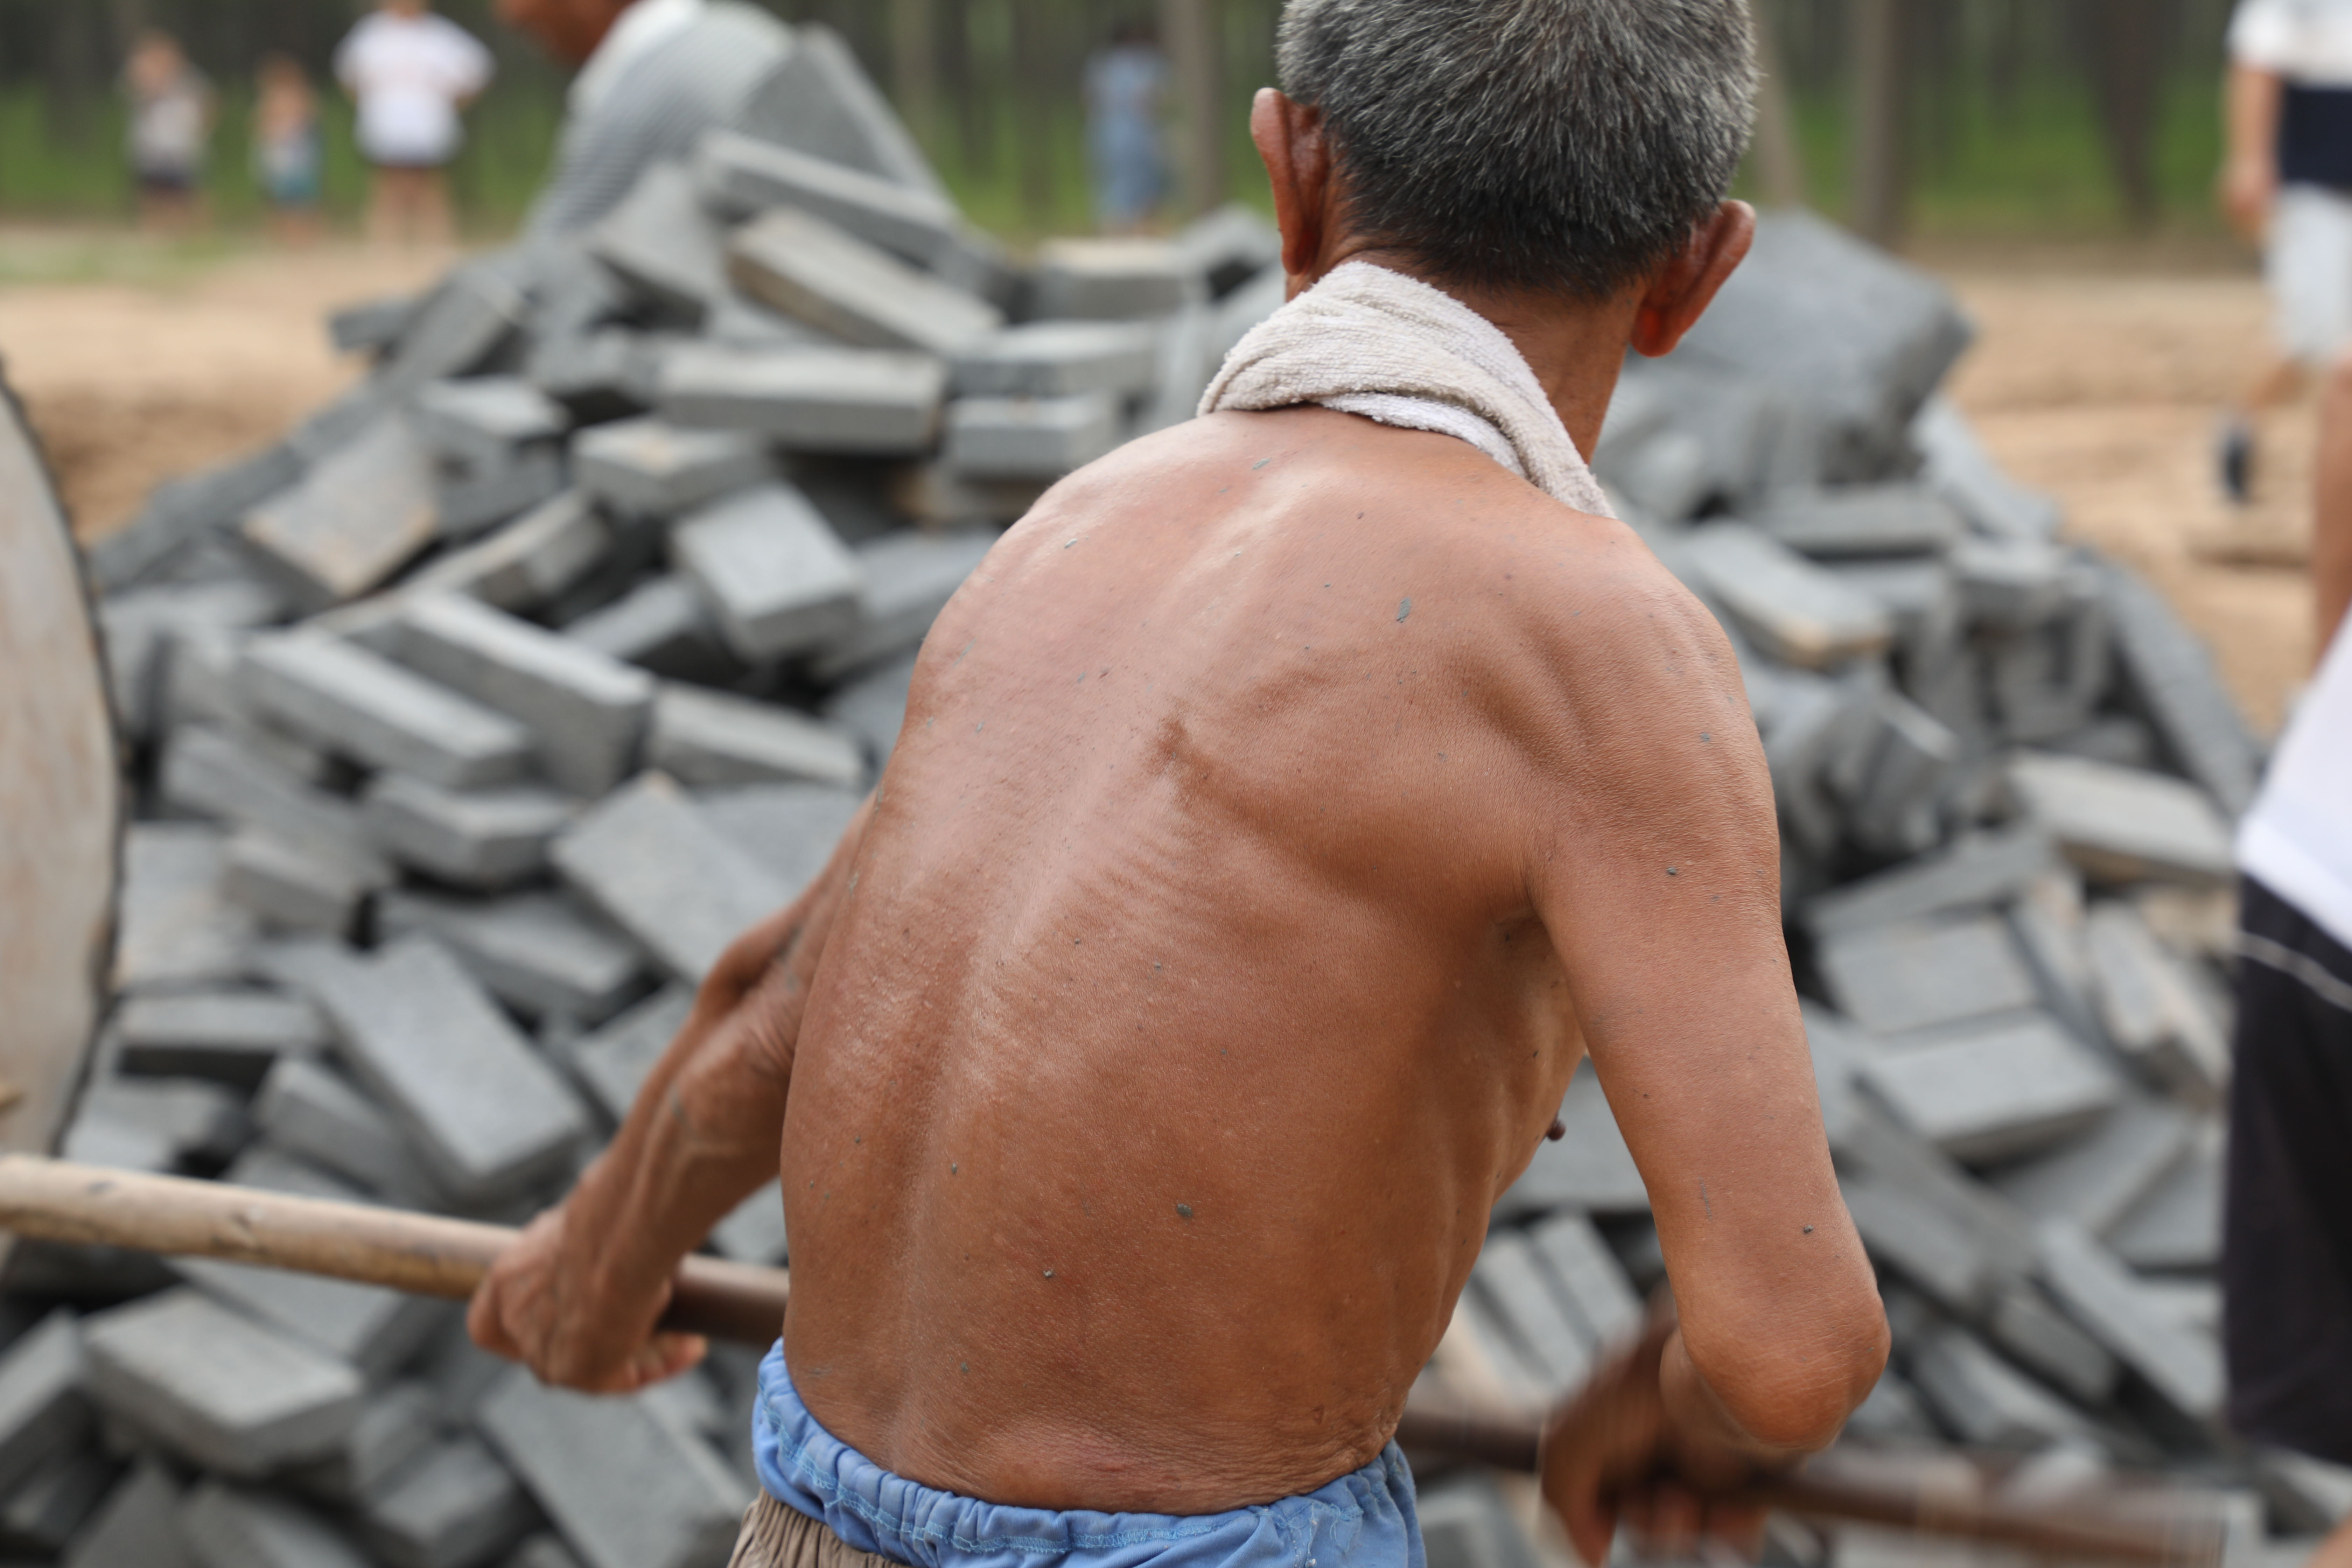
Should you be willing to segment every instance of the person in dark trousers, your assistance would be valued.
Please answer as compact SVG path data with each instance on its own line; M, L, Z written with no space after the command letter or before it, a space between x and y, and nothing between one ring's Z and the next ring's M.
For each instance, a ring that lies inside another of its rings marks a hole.
M2352 1466L2352 353L2337 360L2324 395L2313 566L2318 609L2319 673L2297 706L2239 839L2242 904L2223 1275L2231 1420L2248 1438ZM2345 1522L2315 1560L2323 1568L2352 1568L2352 1521Z

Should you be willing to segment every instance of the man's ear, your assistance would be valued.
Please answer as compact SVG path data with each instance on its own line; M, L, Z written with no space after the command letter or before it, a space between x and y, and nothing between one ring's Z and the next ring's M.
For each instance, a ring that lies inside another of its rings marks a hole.
M1319 110L1301 106L1274 88L1264 88L1255 95L1251 119L1252 136L1268 172L1283 247L1282 264L1294 281L1313 272L1324 245L1331 163Z
M1630 339L1632 348L1647 357L1662 357L1672 353L1713 301L1718 291L1748 254L1756 232L1756 214L1747 203L1726 201L1654 279L1640 303Z

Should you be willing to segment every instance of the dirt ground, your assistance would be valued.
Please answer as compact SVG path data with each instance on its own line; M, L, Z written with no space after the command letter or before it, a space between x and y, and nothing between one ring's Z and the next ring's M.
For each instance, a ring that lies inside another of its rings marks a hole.
M2257 725L2269 731L2308 668L2312 637L2305 576L2294 566L2221 564L2200 555L2218 542L2256 557L2294 557L2306 535L2312 420L2307 407L2287 410L2268 422L2258 504L2237 515L2220 498L2210 456L2217 410L2249 374L2263 344L2264 297L2251 268L2217 266L2213 258L2055 254L2008 258L1977 252L1942 261L1982 332L1952 388L1996 456L2021 479L2063 499L2074 532L2147 571L2215 647L2228 679ZM128 520L153 482L268 441L359 373L330 350L320 318L332 306L415 289L439 273L448 257L331 246L303 253L245 250L202 258L92 261L54 235L0 229L0 277L24 280L0 285L0 356L43 437L80 531L93 538Z

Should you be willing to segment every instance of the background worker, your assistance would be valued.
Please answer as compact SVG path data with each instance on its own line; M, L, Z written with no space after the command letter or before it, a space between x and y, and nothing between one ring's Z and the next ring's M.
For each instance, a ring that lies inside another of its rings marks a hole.
M318 99L307 72L294 56L274 50L263 58L257 70L257 93L253 121L253 164L268 206L272 231L282 243L307 244L319 237L323 149Z
M367 230L373 240L446 245L455 236L445 170L464 142L461 112L489 83L496 65L486 47L458 26L431 11L425 0L383 0L344 39L334 57L335 75L357 103L357 144L373 170Z
M533 207L527 232L535 238L585 230L624 199L646 170L658 162L686 160L705 131L734 123L752 106L792 50L792 34L773 15L751 5L711 0L497 0L499 19L530 37L558 64L576 68L552 173Z
M2320 658L2317 675L2294 712L2238 840L2242 881L2223 1277L2231 1424L2244 1436L2341 1465L2352 1465L2352 354L2336 362L2323 400L2313 561ZM2321 1568L2352 1568L2352 1519L2321 1550Z
M1171 71L1148 21L1123 23L1108 46L1088 60L1083 89L1087 116L1087 140L1098 226L1108 235L1131 235L1144 231L1166 195L1168 179L1160 118Z
M2263 245L2275 315L2275 351L2224 422L2220 452L2221 482L2231 499L2242 504L2252 495L2257 450L2256 418L2296 393L2307 371L2326 366L2352 341L2352 0L2241 0L2228 37L2231 60L2226 91L2226 158L2221 184L2224 208L2242 234Z
M725 956L605 1155L502 1257L471 1308L476 1339L562 1384L623 1391L682 1370L702 1347L656 1330L677 1259L750 1193L782 1175L795 1274L783 1340L763 1364L754 1443L761 1479L737 1563L1207 1567L1243 1561L1397 1568L1421 1559L1410 1470L1389 1439L1478 1256L1495 1201L1526 1168L1588 1053L1648 1188L1680 1317L1624 1351L1549 1431L1544 1487L1588 1561L1603 1559L1621 1513L1675 1535L1754 1530L1752 1516L1710 1514L1686 1488L1783 1466L1831 1441L1883 1370L1887 1333L1872 1270L1838 1193L1782 932L1771 784L1733 653L1716 621L1607 509L1586 463L1627 352L1670 353L1748 251L1754 214L1726 200L1753 115L1753 31L1742 0L1293 0L1283 20L1282 81L1255 109L1295 299L1235 350L1198 419L1133 444L1058 485L992 552L929 636L887 776L811 890Z
M173 234L186 232L200 218L203 175L213 121L213 96L209 84L188 60L175 38L159 30L146 29L138 36L126 66L123 81L129 100L128 152L138 193L142 226L151 232Z

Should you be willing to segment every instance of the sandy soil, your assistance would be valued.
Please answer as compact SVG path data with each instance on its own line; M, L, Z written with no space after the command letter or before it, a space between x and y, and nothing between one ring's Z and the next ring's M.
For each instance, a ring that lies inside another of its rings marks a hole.
M2262 497L2242 516L2222 502L2211 473L2214 414L2249 374L2263 344L2264 297L2251 270L2216 270L2212 257L2059 254L1947 258L1947 268L1982 331L1953 388L1995 454L2023 479L2063 497L2074 531L2147 572L2215 647L2231 688L2266 731L2307 669L2311 643L2305 580L2297 569L2219 564L2199 554L2218 542L2290 558L2306 535L2311 419L2307 407L2281 412L2266 426ZM320 323L331 307L420 287L446 267L448 257L332 246L300 254L253 251L201 261L154 261L94 282L61 277L0 287L0 355L41 431L79 528L92 538L127 521L154 481L265 443L350 381L360 367L331 353ZM56 237L0 230L0 275L24 276Z

